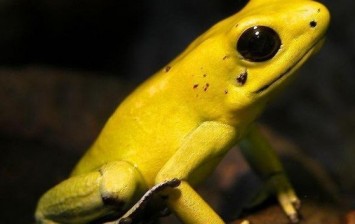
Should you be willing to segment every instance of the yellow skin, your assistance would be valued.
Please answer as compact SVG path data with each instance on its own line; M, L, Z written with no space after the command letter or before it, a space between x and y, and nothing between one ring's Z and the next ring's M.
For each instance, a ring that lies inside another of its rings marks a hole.
M148 189L156 185L176 178L182 181L177 188L163 190L160 194L167 196L166 202L169 208L183 223L200 224L211 223L216 224L224 222L192 187L204 180L213 170L230 148L239 142L243 152L251 165L260 176L266 179L270 192L276 195L283 209L293 222L297 222L298 218L297 213L300 203L271 147L252 124L264 108L267 102L290 78L292 73L305 62L314 51L320 47L329 22L329 14L326 8L317 2L306 0L251 0L240 12L218 23L199 37L179 56L141 85L123 101L108 121L98 138L76 166L69 178L48 191L40 199L36 212L36 218L39 223L86 223L111 214L121 215L136 203ZM266 60L254 61L237 50L238 41L244 32L253 26L265 26L271 28L278 34L281 44L275 55Z

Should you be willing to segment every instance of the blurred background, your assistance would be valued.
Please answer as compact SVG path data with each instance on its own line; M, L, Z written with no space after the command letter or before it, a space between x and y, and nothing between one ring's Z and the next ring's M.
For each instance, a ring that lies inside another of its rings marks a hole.
M117 105L134 87L174 58L196 37L216 22L238 11L246 1L239 0L184 1L170 0L132 1L98 0L0 0L0 203L0 223L33 223L33 213L39 196L53 185L66 178L72 167L95 138L108 117ZM301 69L296 80L265 112L261 118L262 128L278 150L302 199L309 199L329 204L345 213L355 207L355 91L355 32L354 1L346 0L333 1L322 0L331 12L332 18L327 40L322 50ZM247 189L256 189L260 184L238 152L234 150L217 170L215 176L208 180L209 184L201 187L201 191L224 217L234 218L240 208L233 207L248 200L245 196Z

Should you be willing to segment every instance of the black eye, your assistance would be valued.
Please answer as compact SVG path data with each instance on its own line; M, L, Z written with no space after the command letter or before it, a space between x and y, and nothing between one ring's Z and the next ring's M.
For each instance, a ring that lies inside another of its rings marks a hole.
M245 59L250 61L257 62L265 61L272 58L276 54L279 49L281 45L281 41L277 33L272 29L268 27L264 26L254 26L244 31L240 37L237 43L237 50Z

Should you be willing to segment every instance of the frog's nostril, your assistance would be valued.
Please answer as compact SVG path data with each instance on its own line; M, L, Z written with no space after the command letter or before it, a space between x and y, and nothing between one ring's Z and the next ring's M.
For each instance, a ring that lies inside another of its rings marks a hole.
M313 20L314 21L312 21L309 23L310 27L314 28L315 27L317 26L317 22Z

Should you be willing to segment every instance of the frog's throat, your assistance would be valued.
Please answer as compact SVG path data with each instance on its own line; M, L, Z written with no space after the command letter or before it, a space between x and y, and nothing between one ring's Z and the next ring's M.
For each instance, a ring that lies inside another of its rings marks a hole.
M293 72L291 72L295 67L299 67L301 61L308 58L312 55L313 51L313 50L317 50L318 46L323 44L325 37L321 38L312 45L298 60L289 67L280 75L269 83L263 86L259 89L251 93L258 94L260 94L266 90L275 83L279 80L285 76Z

